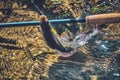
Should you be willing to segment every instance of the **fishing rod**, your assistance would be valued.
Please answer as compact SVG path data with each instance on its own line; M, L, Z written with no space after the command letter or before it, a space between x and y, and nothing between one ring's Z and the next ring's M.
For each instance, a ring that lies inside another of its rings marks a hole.
M80 18L66 19L61 19L47 20L51 23L60 23L58 24L62 23L60 24L65 23L74 23L78 22L90 24L96 24L100 25L101 24L116 23L120 23L120 13L106 13L108 14L104 14L90 15L85 17L87 18ZM0 23L0 27L10 27L25 26L29 26L40 25L40 21L28 21L24 22L12 22L4 23Z
M25 22L16 22L4 23L0 23L0 27L10 27L23 26L27 26L34 25L32 26L36 25L40 25L40 21L27 21ZM61 19L49 20L50 23L66 23L79 22L85 22L85 18L78 18L74 19Z

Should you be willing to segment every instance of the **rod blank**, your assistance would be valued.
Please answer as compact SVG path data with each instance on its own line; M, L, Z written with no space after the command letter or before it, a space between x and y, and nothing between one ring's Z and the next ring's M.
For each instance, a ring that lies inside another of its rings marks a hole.
M29 21L25 22L14 22L4 23L0 23L0 27L11 27L24 26L29 26L40 25L40 21ZM86 22L86 19L84 18L77 18L73 19L59 19L53 20L49 20L50 23L69 23L82 22Z

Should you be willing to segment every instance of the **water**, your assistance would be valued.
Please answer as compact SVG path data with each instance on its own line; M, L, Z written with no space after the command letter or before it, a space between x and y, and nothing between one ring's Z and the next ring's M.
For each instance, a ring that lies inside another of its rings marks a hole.
M84 45L79 42L79 40L81 40L81 35L84 40L85 34L81 34L73 40L74 42L69 44L75 45L78 43L80 43L76 46L71 46L74 48L78 48L77 52L72 55L72 56L65 58L61 57L55 52L46 46L46 45L43 38L41 34L38 30L36 26L35 27L31 26L25 27L4 28L0 28L0 79L3 80L18 80L20 79L25 80L29 79L34 80L120 80L120 48L120 23L116 23L116 24L105 25L101 25L101 29L102 33L98 34L86 39L88 41L82 41L86 43ZM6 0L5 1L1 1L2 7L0 7L0 17L1 17L0 21L3 22L26 21L37 20L39 15L37 11L32 3L25 0L21 1L18 1ZM102 1L94 0L84 0L84 2L77 2L74 6L74 7L68 7L73 9L73 10L69 11L70 10L67 11L77 16L80 16L80 14L75 14L76 13L80 13L79 12L81 8L84 17L86 15L93 14L114 12L119 12L120 10L119 0L106 0ZM51 14L51 9L47 6L51 6L43 4L41 12L42 11L48 14L50 13L49 17L52 16L52 19L56 18L55 15ZM61 18L63 18L65 13L62 12L58 14L54 13ZM81 25L83 26L87 26L86 29L89 28L94 28L87 25ZM71 5L66 5L68 6L72 6L73 4L74 3L70 3ZM60 4L55 4L56 7ZM76 5L79 4L80 8ZM49 9L49 13L47 10L45 9ZM75 9L75 13L74 13L74 8Z
M80 34L77 36L75 38L72 43L68 42L67 43L66 45L70 45L68 46L72 47L77 48L86 44L88 45L90 53L88 53L92 55L92 58L90 58L84 63L78 62L80 61L68 60L61 60L53 64L49 69L49 74L48 72L49 78L51 80L83 80L111 80L115 79L118 80L120 79L119 77L120 75L119 68L120 70L119 66L120 66L119 62L115 62L120 60L118 58L120 57L119 53L118 55L116 55L113 53L112 52L119 50L120 46L118 45L120 45L119 41L104 40L99 36L98 31L96 28L94 31L86 36L85 34ZM81 41L85 41L85 43L83 44L81 44ZM73 44L74 46L70 46L71 45L69 44ZM80 54L82 54L79 51L77 52ZM115 64L113 68L113 63ZM65 41L62 43L65 44ZM66 37L65 35L64 39ZM75 45L76 43L78 45ZM80 55L79 58L81 58ZM74 41L75 39L75 43ZM89 57L88 55L87 57ZM74 56L73 58L75 58ZM84 59L83 57L82 59ZM67 37L68 39L68 36Z
M72 49L76 49L88 43L89 40L94 36L98 34L98 29L97 28L93 30L94 31L88 34L87 35L87 31L83 33L80 33L73 37L75 38L71 41L69 40L70 38L70 36L66 33L64 36L58 37L59 40L64 47L71 47Z

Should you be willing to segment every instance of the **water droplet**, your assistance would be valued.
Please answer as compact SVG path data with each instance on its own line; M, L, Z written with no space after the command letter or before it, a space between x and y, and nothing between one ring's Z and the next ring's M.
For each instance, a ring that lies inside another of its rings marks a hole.
M108 43L108 41L105 41L105 43Z
M101 40L96 40L95 42L96 44L100 44L101 42Z
M112 75L116 76L120 76L120 74L119 73L115 73Z
M104 49L109 49L103 44L100 46Z
M106 31L105 35L109 35L108 31L107 33Z

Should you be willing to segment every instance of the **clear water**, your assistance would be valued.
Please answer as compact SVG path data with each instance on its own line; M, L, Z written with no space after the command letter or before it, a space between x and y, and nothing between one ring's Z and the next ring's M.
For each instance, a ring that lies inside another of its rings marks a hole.
M25 27L4 28L0 28L0 80L54 80L120 80L120 23L115 23L117 24L112 24L104 26L104 25L98 27L102 27L101 31L104 32L96 35L93 33L98 31L94 31L89 34L84 33L76 35L72 42L65 41L61 40L61 41L65 46L69 46L75 49L77 48L78 49L76 53L69 57L65 58L61 57L55 52L49 48L47 47L41 34L38 30L36 26L35 27L31 26ZM24 0L19 1L17 0L2 0L0 3L0 22L9 22L38 20L39 13L38 11L30 1ZM80 8L76 8L79 6L74 5L73 10L74 8L74 10L70 12L80 13L76 11L78 10L82 10L82 15L81 16L83 17L90 14L106 13L115 12L120 12L120 4L119 0L103 0L105 1L99 0L81 0L80 5L81 3ZM51 14L50 9L49 11L45 13L49 17L52 19L59 18L67 18L62 13L55 15ZM43 3L44 0L34 0L36 5L41 6L40 3ZM74 30L75 25L73 23L71 31L75 34L78 28ZM45 4L41 7L44 8L48 8ZM68 16L69 19L72 16ZM83 24L82 26L88 26ZM45 10L47 9L43 10L41 11L47 11ZM76 13L77 17L79 16ZM70 14L74 15L73 13ZM60 27L59 30L60 32Z

